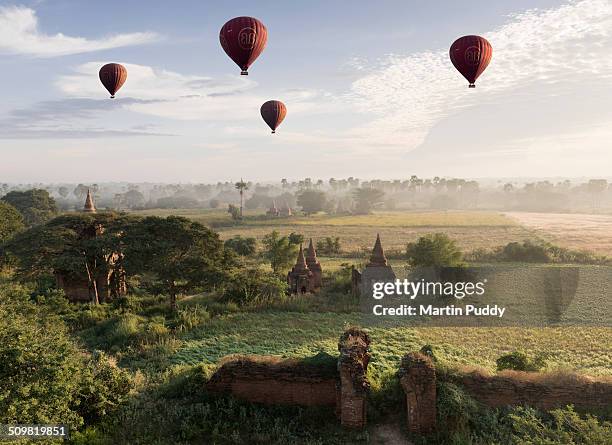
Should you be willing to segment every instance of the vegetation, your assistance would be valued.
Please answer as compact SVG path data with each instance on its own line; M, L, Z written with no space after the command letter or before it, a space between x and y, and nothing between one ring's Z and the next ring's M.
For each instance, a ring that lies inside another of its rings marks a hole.
M506 370L525 371L537 372L546 367L546 362L543 355L540 355L534 358L530 358L527 354L521 351L513 351L515 352L503 355L496 360L497 368L498 371Z
M277 274L289 267L295 259L297 252L297 245L291 242L288 236L280 236L279 232L274 231L264 237L262 241L264 248L263 256L268 262L269 260L272 270Z
M238 255L245 256L245 257L252 256L256 253L257 247L257 240L252 237L244 237L237 235L225 241L224 244L225 248L230 250L234 252Z
M5 241L24 228L23 219L22 215L11 205L0 200L0 244Z
M55 201L46 190L38 189L33 189L25 191L12 191L6 194L1 200L17 209L23 217L24 222L27 226L31 226L43 223L57 214L58 210Z
M441 266L454 267L462 265L462 253L456 245L456 243L443 233L436 233L420 237L417 242L408 244L406 251L406 255L411 266L422 266L426 267L430 266L439 267Z
M303 212L307 215L311 215L324 210L327 200L325 193L320 191L314 190L304 190L297 195L297 201L298 205L302 207Z

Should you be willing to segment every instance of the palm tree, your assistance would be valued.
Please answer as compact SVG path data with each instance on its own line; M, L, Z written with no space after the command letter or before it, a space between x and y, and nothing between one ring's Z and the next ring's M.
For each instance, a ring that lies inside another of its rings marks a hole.
M242 220L243 214L243 197L244 191L249 189L249 187L247 183L243 181L242 177L240 181L235 183L235 187L238 191L239 189L240 197L240 217Z

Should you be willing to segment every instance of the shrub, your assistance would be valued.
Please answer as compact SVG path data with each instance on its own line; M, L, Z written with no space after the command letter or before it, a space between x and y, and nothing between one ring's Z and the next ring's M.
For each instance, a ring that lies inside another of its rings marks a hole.
M251 256L255 254L257 246L257 240L252 237L244 237L237 235L229 239L224 242L224 248L231 250L237 254L243 256Z
M416 243L408 243L406 251L406 255L411 266L437 267L442 266L453 267L462 265L462 253L453 240L443 233L430 234L420 237Z
M504 247L501 253L502 258L508 261L529 262L538 262L545 263L550 262L551 259L547 250L546 247L540 244L535 244L528 240L525 240L522 244L517 242L511 242Z
M532 359L523 352L519 351L514 351L514 352L500 356L496 361L498 371L505 370L525 371L536 372L546 367L546 363L544 357L540 355Z
M287 284L283 281L273 274L264 272L258 268L251 268L249 269L242 269L236 272L222 296L222 301L228 302L232 302L243 305L249 303L274 299L285 293L287 289Z

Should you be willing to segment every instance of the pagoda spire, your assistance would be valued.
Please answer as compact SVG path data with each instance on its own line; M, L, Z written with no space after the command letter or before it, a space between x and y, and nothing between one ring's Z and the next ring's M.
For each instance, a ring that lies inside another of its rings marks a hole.
M303 247L300 243L300 246L297 258L296 263L293 270L296 271L301 271L308 270L308 268L305 257L304 256Z
M384 253L381 242L379 234L377 234L376 240L368 266L387 266L387 260Z
M315 248L313 242L312 238L310 238L309 243L309 245L307 251L307 262L317 262L317 257Z
M92 194L91 193L90 189L88 189L85 203L83 208L83 212L88 213L96 213L96 210Z

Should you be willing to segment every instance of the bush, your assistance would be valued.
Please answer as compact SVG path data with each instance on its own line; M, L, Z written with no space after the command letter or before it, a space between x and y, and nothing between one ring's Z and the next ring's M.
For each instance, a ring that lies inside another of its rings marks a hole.
M514 352L500 356L496 361L498 371L509 370L535 372L539 371L546 367L546 362L543 356L540 355L532 359L523 352L519 351L514 351Z
M257 246L257 242L255 238L251 237L244 237L237 235L225 241L224 244L225 248L231 250L237 254L243 256L253 256L256 252Z
M528 240L525 240L522 244L517 242L511 242L504 247L501 253L502 258L507 261L528 262L536 262L545 263L550 262L551 259L547 250L546 247L540 244L535 244Z
M445 233L436 233L434 234L429 234L419 238L416 243L408 243L406 251L406 255L411 266L436 267L444 266L451 267L462 266L462 253L453 241Z
M233 302L242 305L259 301L273 300L286 293L287 287L286 283L273 274L264 272L258 268L238 270L232 278L222 297L222 301L229 302Z
M333 237L326 237L325 239L317 241L317 249L318 253L325 255L331 255L338 254L341 252L340 237L331 238Z

